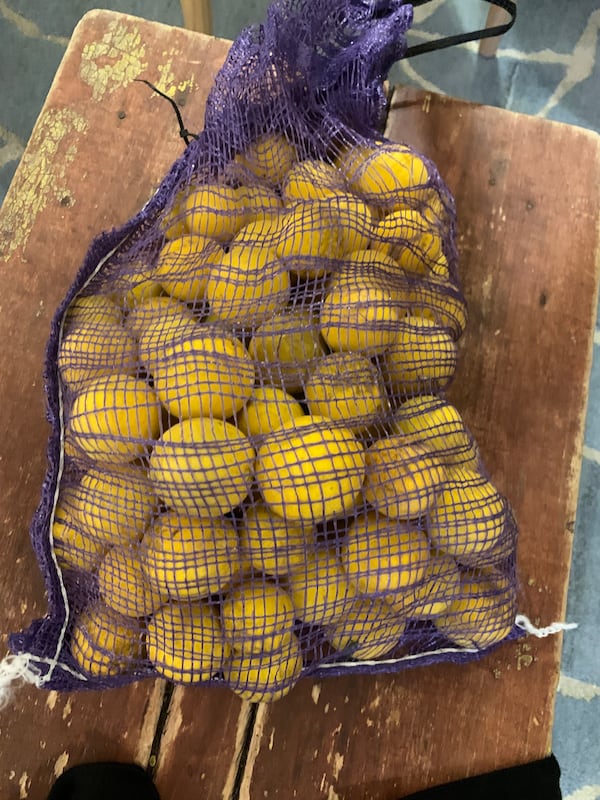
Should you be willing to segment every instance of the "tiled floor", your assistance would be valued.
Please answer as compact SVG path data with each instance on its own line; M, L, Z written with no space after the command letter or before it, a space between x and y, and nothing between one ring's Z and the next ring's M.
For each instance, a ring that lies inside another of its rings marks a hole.
M599 0L579 0L568 3L555 0L519 4L520 16L514 29L504 37L497 59L483 60L477 57L477 45L469 44L446 51L421 56L395 66L391 76L393 81L419 85L428 89L600 131L600 65L599 52L600 14ZM556 708L553 746L563 771L562 786L565 800L593 800L600 797L600 599L600 351L600 328L596 330L581 486L567 617L579 623L579 630L565 634L561 679ZM98 5L88 0L0 0L0 202L8 187L75 23L86 11ZM433 0L417 10L413 41L418 42L484 23L487 6L475 0ZM214 34L233 39L245 24L263 19L267 0L220 0L213 4ZM183 24L178 0L104 0L103 6L176 25Z

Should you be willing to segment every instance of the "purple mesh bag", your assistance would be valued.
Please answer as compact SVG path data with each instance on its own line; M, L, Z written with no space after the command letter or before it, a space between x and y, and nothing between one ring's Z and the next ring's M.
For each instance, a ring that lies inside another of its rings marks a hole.
M234 43L208 100L204 129L173 166L153 198L131 222L96 239L53 321L45 373L51 427L48 471L30 533L48 591L49 613L10 641L39 684L53 689L100 688L158 675L179 683L226 683L248 701L273 700L285 694L300 676L400 670L418 663L475 658L515 634L515 524L508 502L495 488L459 412L444 397L456 369L457 343L468 318L458 279L454 201L432 161L409 146L385 141L379 130L385 107L383 80L391 64L404 55L413 7L395 1L276 0L264 25L247 28Z

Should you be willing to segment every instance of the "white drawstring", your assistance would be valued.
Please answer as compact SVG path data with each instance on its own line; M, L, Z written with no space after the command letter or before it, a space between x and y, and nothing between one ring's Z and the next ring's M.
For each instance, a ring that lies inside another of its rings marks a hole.
M39 688L44 684L40 671L32 662L32 657L26 654L8 655L0 662L0 711L11 702L14 690L25 683L34 685ZM335 668L346 667L356 669L366 665L393 664L424 657L454 653L469 652L477 653L477 649L459 648L447 648L434 651L426 652L411 656L406 656L396 659L372 661L362 661L343 663L322 664L321 668ZM518 614L515 619L515 624L527 633L538 638L543 638L560 632L577 628L577 623L555 622L548 626L541 628L534 626L526 615ZM81 680L82 676L72 672L74 676Z
M42 685L41 674L38 668L32 664L30 655L25 654L18 655L7 655L0 663L0 710L4 708L11 702L14 690L25 683L34 685L39 688Z
M556 634L563 631L574 629L578 627L578 623L572 623L554 622L548 626L541 628L534 626L526 615L522 614L517 614L515 621L515 625L530 634L538 638L544 638L548 636Z

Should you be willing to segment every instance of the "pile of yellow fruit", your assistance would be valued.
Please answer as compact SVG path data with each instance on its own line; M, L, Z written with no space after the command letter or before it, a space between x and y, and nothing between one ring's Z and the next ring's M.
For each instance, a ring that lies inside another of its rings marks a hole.
M58 566L89 575L93 599L73 623L71 653L81 669L91 676L114 676L150 663L159 674L176 682L197 683L221 674L232 690L251 702L283 697L314 657L307 645L320 632L319 651L367 661L400 652L412 631L435 629L458 647L482 649L503 639L513 626L512 587L500 568L513 553L513 530L508 505L483 472L478 451L457 410L440 395L455 375L458 339L466 325L466 308L455 281L448 207L434 185L426 162L407 147L388 143L347 146L330 160L300 159L295 147L282 136L264 136L230 164L221 182L197 180L181 191L157 223L156 247L93 283L73 302L65 319L58 360L65 414L65 473L51 531Z

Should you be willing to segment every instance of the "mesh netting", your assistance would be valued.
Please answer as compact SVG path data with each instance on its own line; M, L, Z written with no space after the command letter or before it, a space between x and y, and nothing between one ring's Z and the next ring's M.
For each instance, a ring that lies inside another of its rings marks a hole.
M50 688L105 687L156 674L181 683L224 682L248 700L272 700L285 694L300 675L387 670L435 660L472 658L514 633L516 528L508 503L494 486L458 410L444 398L457 364L457 344L468 319L458 280L454 201L433 163L408 145L390 143L378 131L385 105L382 81L391 63L402 56L413 9L392 0L378 4L347 0L279 0L270 7L266 24L246 30L234 44L208 100L204 130L176 163L147 207L123 228L98 238L56 316L48 351L47 380L51 424L50 466L31 533L49 591L49 615L12 639L13 650L33 654Z

